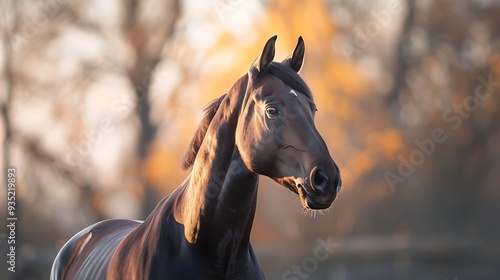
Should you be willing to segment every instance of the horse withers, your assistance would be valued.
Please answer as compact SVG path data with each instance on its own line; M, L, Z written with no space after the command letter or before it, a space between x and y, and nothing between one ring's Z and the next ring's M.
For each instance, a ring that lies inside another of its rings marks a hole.
M246 74L239 78L229 90L206 108L205 115L192 140L184 158L183 167L192 169L189 175L173 193L163 199L144 222L120 219L108 220L89 226L72 237L62 248L54 261L50 279L54 280L67 279L227 279L266 279L249 242L256 206L258 181L259 175L267 176L298 195L304 210L313 211L330 208L341 186L340 170L332 159L325 142L315 126L314 119L316 108L311 91L298 73L302 66L305 49L301 36L291 56L281 62L274 62L276 35L268 40L261 54Z

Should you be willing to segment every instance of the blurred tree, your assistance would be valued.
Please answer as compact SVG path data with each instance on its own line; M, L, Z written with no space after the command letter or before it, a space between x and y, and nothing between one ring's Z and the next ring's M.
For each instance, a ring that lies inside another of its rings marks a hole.
M437 1L426 3L408 1L410 12L400 36L395 72L395 83L386 100L399 130L405 135L408 150L402 157L410 160L411 153L418 149L423 150L417 143L425 142L430 154L425 154L424 164L417 164L414 174L401 184L397 191L401 191L407 204L412 206L405 209L410 231L414 234L444 234L476 238L493 237L498 236L500 224L496 222L492 223L487 213L496 208L500 192L491 187L498 182L498 139L499 99L498 89L500 78L498 69L499 57L498 40L500 33L498 17L500 6L497 1L468 1L457 3L449 1ZM443 130L446 140L442 143L428 140L435 129Z
M17 198L19 219L18 232L20 258L28 260L41 250L52 250L61 246L61 242L77 230L95 221L119 214L134 218L146 216L159 199L142 172L142 166L149 154L149 147L155 136L157 125L151 118L151 96L152 78L160 61L169 54L165 47L172 36L180 11L179 1L85 1L6 1L1 2L2 44L2 99L1 109L3 133L3 168L14 165L18 170Z

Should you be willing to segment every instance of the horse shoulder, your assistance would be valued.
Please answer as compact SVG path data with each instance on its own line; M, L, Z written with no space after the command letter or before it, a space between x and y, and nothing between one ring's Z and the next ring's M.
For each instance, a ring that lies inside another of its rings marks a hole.
M160 243L169 243L168 249L178 246L178 239L174 237L175 241L170 240L180 229L174 229L175 225L169 226L172 222L173 218L171 214L171 201L168 197L163 199L144 222L124 238L115 251L109 266L107 279L150 279L154 269L161 262L161 269L165 268L163 264L167 262L166 256L160 252L156 251L160 248Z

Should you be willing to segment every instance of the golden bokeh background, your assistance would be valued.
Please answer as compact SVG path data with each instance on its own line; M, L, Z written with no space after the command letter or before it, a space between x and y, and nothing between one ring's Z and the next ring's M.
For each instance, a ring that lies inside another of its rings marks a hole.
M234 0L189 1L159 0L87 0L5 0L0 2L2 35L0 49L1 130L4 177L7 167L17 168L17 238L18 272L1 279L47 279L54 256L68 238L85 226L107 218L145 219L160 199L174 190L189 173L180 169L182 155L201 118L204 105L224 92L249 68L270 36L277 34L276 60L284 59L293 49L300 34L306 42L306 56L301 75L311 88L318 108L316 123L342 173L344 187L331 212L314 218L302 214L297 196L263 177L260 184L258 206L251 239L268 279L302 279L283 274L294 265L303 265L318 244L318 238L335 240L339 247L307 274L307 279L494 279L500 272L494 265L500 260L499 236L500 190L500 0L450 1L377 0L369 1L317 0L305 1L283 0L250 1ZM6 221L6 190L0 193L1 220ZM6 250L6 229L0 231L2 259Z

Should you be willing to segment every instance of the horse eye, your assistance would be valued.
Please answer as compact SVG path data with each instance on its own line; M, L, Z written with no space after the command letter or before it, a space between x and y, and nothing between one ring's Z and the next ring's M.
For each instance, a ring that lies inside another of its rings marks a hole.
M279 113L277 109L274 107L270 106L266 108L266 112L269 117L273 117L278 115Z

